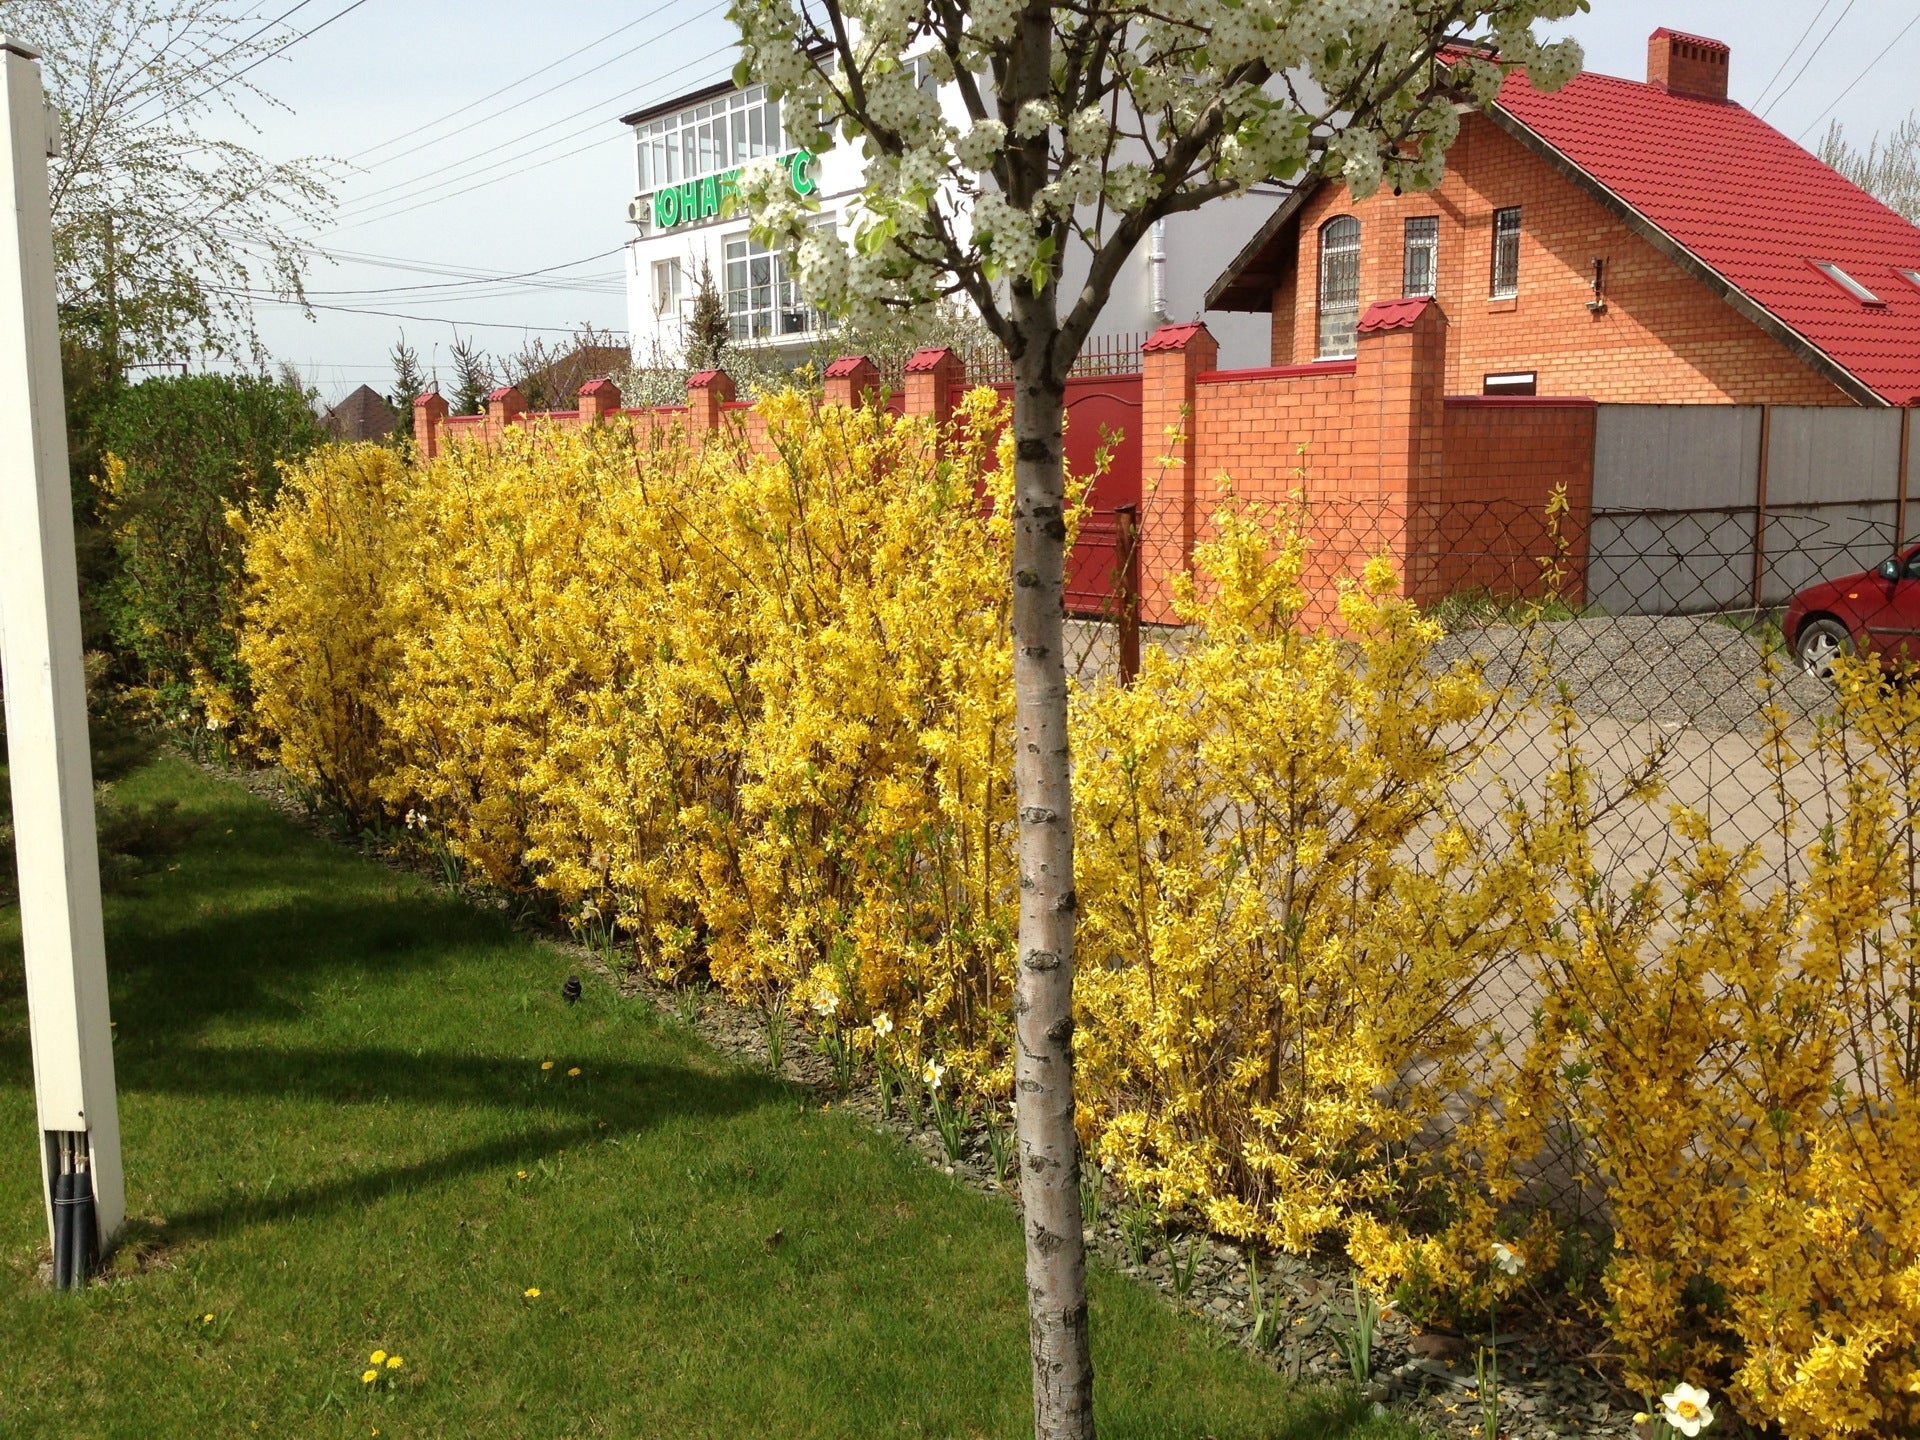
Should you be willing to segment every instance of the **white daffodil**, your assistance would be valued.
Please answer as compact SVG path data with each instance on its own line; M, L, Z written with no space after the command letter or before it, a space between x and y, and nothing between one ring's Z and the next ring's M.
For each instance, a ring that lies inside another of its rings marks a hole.
M815 999L812 1007L817 1015L824 1019L829 1019L836 1015L840 1007L840 999L836 992L829 990L820 993Z
M945 1067L936 1061L928 1060L923 1069L923 1079L928 1088L936 1090L940 1088L945 1071Z
M892 1033L894 1026L890 1016L887 1012L881 1012L875 1015L871 1023L874 1034L879 1038L884 1038Z
M1662 1395L1663 1419L1672 1429L1687 1437L1695 1437L1712 1423L1713 1416L1707 1391L1682 1382L1672 1391Z
M1509 1276L1518 1276L1524 1270L1524 1260L1520 1255L1504 1243L1495 1241L1492 1247L1492 1255L1495 1266L1503 1273Z

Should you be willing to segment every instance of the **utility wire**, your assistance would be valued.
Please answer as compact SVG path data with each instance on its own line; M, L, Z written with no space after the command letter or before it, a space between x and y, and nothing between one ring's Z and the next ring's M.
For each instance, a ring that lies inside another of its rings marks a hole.
M181 110L197 104L208 96L239 79L268 60L274 58L292 46L314 35L365 4L368 0L352 0L345 7L306 31L299 32L273 47L245 66L163 112L148 123L158 123Z
M537 331L560 334L578 334L579 327L549 326L457 319L449 317L408 314L384 310L332 304L311 303L304 308L399 319L426 324L446 324L458 328L493 328L520 331ZM266 293L228 287L209 287L218 291L261 305L298 309L303 308L300 301L282 299ZM623 331L608 331L608 335L619 336Z
M469 127L483 125L654 45L659 37L651 37L640 44L619 52L605 60L541 90L469 122ZM443 116L423 124L359 153L363 155L407 139L411 135L434 128L516 87L603 42L609 35L564 57ZM362 168L370 172L422 150L455 138L462 132L456 131L421 141ZM683 0L666 0L611 34L616 34L654 18Z
M178 83L183 85L212 67L238 53L262 35L283 23L314 0L298 0L291 7L223 51L207 57L181 77ZM165 48L155 60L156 65L166 52ZM163 118L174 112L170 110L155 119ZM141 108L151 101L143 101ZM170 42L166 49L172 48Z
M1799 36L1788 50L1774 73L1754 99L1753 108L1758 108L1785 71L1833 1L1823 0L1821 4Z
M598 101L522 133L491 144L486 152L451 162L442 173L419 175L368 191L343 205L336 218L349 218L468 179L495 166L511 162L501 157L500 151L590 114L602 115L616 103L631 103L631 86L604 100ZM563 144L577 136L602 129L606 120L600 119L586 127L544 143L554 145ZM684 63L696 65L734 47L730 41ZM662 32L660 39L705 16L697 13Z
M1796 85L1854 7L1858 0L1848 0L1847 4L1791 79L1773 98L1761 112L1761 118L1765 118Z
M476 170L429 185L411 195L398 195L359 211L350 207L337 217L345 223L336 224L326 233L334 233L406 214L427 205L522 176L515 166L589 134L597 137L586 144L548 158L554 160L569 158L600 143L604 122L595 123L508 157L484 156ZM732 47L732 41L688 62L692 64L713 57ZM686 82L696 87L726 72L716 72L702 80ZM489 171L495 172L483 178L474 178Z
M436 290L490 285L528 280L551 275L555 272L621 254L625 247L617 247L579 260L518 273L476 277L406 286L364 287L360 289L310 290L303 292L312 295L367 295L408 291ZM596 278L573 284L562 282L548 282L555 288L605 287L610 284L624 285L621 281Z
M1795 141L1802 140L1845 99L1862 80L1889 55L1896 45L1920 23L1920 14L1917 14L1849 84L1805 127Z

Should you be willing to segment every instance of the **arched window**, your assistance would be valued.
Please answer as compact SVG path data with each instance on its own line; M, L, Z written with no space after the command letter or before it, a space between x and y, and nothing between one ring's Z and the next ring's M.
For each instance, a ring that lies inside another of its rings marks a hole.
M1357 354L1357 324L1359 316L1359 273L1361 225L1353 216L1340 216L1327 222L1320 231L1318 314L1318 356L1322 359L1349 358Z

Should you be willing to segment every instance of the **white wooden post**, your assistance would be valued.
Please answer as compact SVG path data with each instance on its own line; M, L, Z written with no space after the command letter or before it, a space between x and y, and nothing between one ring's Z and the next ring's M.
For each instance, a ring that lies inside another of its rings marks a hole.
M109 1015L77 579L55 292L47 159L58 150L58 125L44 98L34 49L0 36L0 96L7 118L8 142L0 153L0 194L11 198L8 217L0 218L0 647L41 1154L50 1234L54 1231L54 1182L64 1154L84 1156L92 1194L94 1255L104 1255L124 1220L124 1197Z

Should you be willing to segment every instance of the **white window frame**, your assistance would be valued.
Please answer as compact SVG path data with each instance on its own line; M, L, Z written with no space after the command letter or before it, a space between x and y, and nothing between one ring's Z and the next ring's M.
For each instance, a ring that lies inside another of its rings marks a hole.
M801 339L819 333L824 327L819 312L805 302L797 280L787 275L783 253L761 246L745 230L721 238L721 279L732 342L739 344L770 343ZM763 283L753 280L753 263L765 260L767 278Z
M684 301L684 268L678 257L652 261L651 267L651 288L653 311L656 318L679 317Z
M1812 261L1814 268L1864 306L1883 309L1887 303L1833 261Z
M665 187L730 171L754 159L783 153L785 147L778 100L767 98L764 87L755 85L635 126L637 192L644 195Z
M1353 359L1357 354L1357 326L1360 312L1359 295L1360 254L1363 231L1358 217L1344 215L1331 218L1318 231L1317 292L1317 359Z

